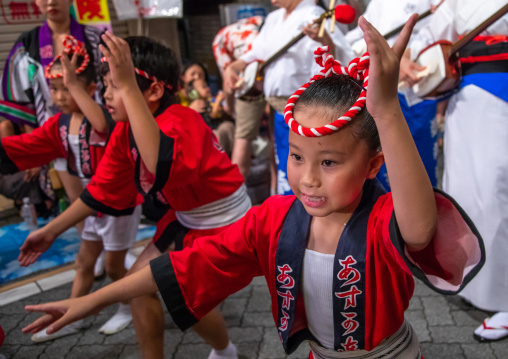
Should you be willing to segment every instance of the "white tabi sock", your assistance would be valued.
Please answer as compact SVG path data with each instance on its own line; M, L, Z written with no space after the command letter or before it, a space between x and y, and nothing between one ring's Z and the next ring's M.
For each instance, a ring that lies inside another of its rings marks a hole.
M124 329L130 324L132 320L132 316L130 308L130 305L127 305L120 303L117 311L115 315L108 320L99 330L99 332L108 335L116 333Z
M31 336L31 340L34 342L43 342L59 338L65 336L75 334L77 333L83 328L84 324L83 320L79 320L75 322L68 325L64 327L58 331L52 334L46 334L46 328L36 333Z
M98 257L94 266L94 277L96 278L101 276L104 275L105 271L105 262L104 264L105 258L105 252L103 251Z
M237 350L235 345L230 341L229 341L228 345L225 349L221 350L218 350L212 349L211 353L209 354L208 359L238 359Z

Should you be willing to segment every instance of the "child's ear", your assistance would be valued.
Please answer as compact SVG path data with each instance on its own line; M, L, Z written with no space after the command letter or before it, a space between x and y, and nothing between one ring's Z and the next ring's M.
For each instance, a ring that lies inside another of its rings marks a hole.
M95 82L91 82L87 87L86 91L92 98L95 94L95 93L97 86Z
M147 90L145 91L147 100L153 102L158 102L163 97L164 93L164 85L160 82L153 82Z
M367 177L368 179L372 179L376 177L381 167L384 163L384 155L382 151L379 151L375 156L370 159L370 168L368 172Z

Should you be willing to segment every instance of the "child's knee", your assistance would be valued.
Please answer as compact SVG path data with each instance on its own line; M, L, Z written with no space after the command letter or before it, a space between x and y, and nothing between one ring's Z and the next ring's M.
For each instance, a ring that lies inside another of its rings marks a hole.
M122 251L120 252L106 252L105 269L107 274L111 279L116 280L121 279L125 275L126 271L124 261L126 252Z
M77 272L91 272L93 273L94 266L95 264L95 260L89 256L88 256L83 253L78 253L75 263L75 268Z

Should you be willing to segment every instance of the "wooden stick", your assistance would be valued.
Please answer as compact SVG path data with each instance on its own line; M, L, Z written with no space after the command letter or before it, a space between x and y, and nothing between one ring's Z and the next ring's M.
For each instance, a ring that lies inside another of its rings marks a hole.
M320 29L318 33L318 38L324 37L323 36L325 29L325 19L323 19L321 23Z
M331 20L330 33L332 33L334 32L335 20L335 16L332 16ZM333 10L335 6L335 0L331 0L329 10Z

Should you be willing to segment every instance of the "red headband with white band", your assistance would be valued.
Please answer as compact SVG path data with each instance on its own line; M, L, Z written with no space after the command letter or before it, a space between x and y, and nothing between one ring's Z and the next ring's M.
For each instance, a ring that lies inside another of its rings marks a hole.
M63 42L64 48L63 53L68 54L72 54L76 53L82 56L83 60L80 66L75 70L76 74L80 74L85 70L88 65L90 61L90 57L86 50L84 44L76 39L71 35L67 35ZM49 79L62 78L64 73L51 74L50 71L55 62L61 58L62 54L58 54L45 69L45 77Z
M356 58L351 61L347 67L343 67L339 61L336 61L332 55L328 54L329 49L328 45L317 49L314 53L316 63L323 67L321 71L313 77L290 97L284 111L284 117L285 121L293 132L302 136L309 137L318 137L328 135L340 129L359 113L365 105L366 101L366 93L368 85L369 59L369 55L367 51L361 58ZM293 116L293 112L296 102L300 96L311 84L317 80L328 77L334 74L339 75L347 75L363 83L363 88L358 98L348 111L342 116L333 122L318 128L310 128L304 127L297 123Z
M164 86L170 90L172 90L173 89L171 85L167 84L164 82L151 75L146 72L135 67L134 68L135 73L139 75L144 77L153 82L159 82L163 84ZM101 62L107 62L107 58L106 57L102 57L101 60Z

